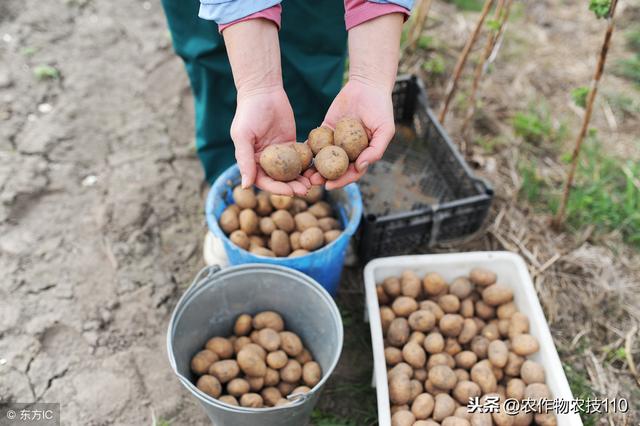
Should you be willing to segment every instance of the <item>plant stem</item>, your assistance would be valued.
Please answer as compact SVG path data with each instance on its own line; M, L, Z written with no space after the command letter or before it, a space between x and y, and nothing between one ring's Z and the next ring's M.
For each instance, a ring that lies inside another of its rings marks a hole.
M607 19L608 23L603 43L600 52L599 58L590 87L586 103L586 107L581 128L576 140L571 159L570 171L564 186L563 195L560 207L552 223L558 228L564 221L568 200L575 176L581 148L588 129L593 110L595 98L598 90L598 85L603 74L614 28L614 16L617 4L617 0L612 0L611 2L609 14Z
M408 45L411 50L415 50L419 39L424 29L428 17L428 13L432 2L432 0L419 0L416 13L415 18L411 27L409 31L409 36Z
M469 54L477 39L483 24L493 4L493 0L485 0L485 2L479 19L473 32L469 38L464 48L459 57L455 67L453 77L448 85L444 104L439 116L439 120L443 125L449 106L454 94L464 66L468 58Z

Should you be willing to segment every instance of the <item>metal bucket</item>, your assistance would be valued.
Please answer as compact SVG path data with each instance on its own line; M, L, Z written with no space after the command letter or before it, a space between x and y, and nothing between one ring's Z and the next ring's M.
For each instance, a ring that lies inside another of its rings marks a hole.
M203 269L183 295L174 309L167 333L167 347L170 364L180 381L201 402L214 426L301 426L307 423L322 388L337 365L343 345L343 327L339 311L334 301L324 288L308 276L286 267L264 264L247 264L221 269L215 266ZM323 378L309 393L291 398L292 403L284 406L258 409L233 406L222 402L198 390L194 383L194 376L190 369L191 357L201 349L211 336L231 336L235 318L242 313L254 314L266 310L272 310L282 314L287 329L299 335L305 345L322 368Z

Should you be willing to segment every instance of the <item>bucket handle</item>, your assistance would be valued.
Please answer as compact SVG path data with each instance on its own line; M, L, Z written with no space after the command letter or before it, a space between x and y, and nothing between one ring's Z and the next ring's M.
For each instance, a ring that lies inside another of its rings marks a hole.
M304 402L309 399L310 399L313 394L313 390L309 392L303 393L297 393L289 395L285 398L291 402Z
M183 294L182 298L186 298L198 289L203 283L211 278L211 277L222 269L219 265L209 265L200 270L190 285Z

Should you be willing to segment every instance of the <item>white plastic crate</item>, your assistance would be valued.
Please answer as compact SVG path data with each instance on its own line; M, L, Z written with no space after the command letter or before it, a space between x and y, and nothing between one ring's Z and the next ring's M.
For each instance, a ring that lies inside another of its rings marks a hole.
M374 360L374 384L377 388L378 418L379 426L391 426L390 408L383 339L376 288L376 284L391 276L399 276L403 270L410 269L422 277L428 272L438 272L449 282L457 277L467 275L473 267L485 267L497 273L499 282L511 287L514 292L514 301L520 311L530 318L530 333L537 338L540 344L540 351L529 358L540 363L545 367L547 384L555 398L569 401L573 399L571 391L526 265L521 257L510 252L464 252L466 253L401 256L374 259L365 266L364 274L367 310L371 331ZM557 415L559 426L582 426L582 421L577 413Z

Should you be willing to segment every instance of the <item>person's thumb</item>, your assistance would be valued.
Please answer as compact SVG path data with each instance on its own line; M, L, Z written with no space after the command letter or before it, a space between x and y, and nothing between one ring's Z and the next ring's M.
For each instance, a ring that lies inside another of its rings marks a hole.
M257 171L253 143L247 139L234 139L235 147L235 155L241 175L241 186L246 189L252 186L255 182Z

